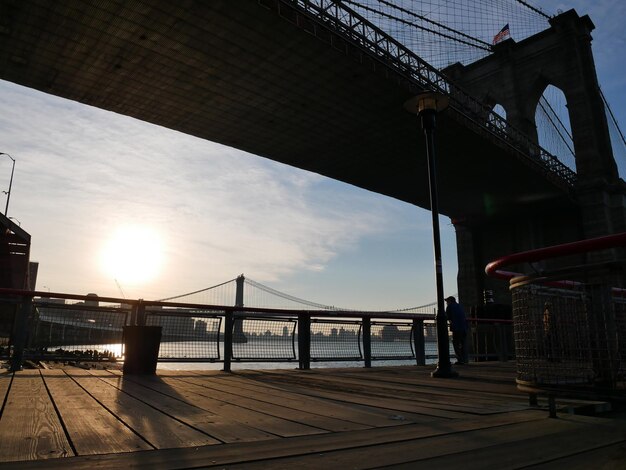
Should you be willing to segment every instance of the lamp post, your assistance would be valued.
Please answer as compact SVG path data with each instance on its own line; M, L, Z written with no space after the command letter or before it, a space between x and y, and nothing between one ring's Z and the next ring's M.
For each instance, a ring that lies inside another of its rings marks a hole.
M0 151L0 155L5 155L11 159L12 161L12 167L10 181L8 191L3 191L7 196L6 204L5 209L5 217L7 216L9 203L10 199L11 191L15 165L15 159L8 154Z
M410 99L404 105L406 110L412 113L416 113L419 117L426 141L426 148L429 177L430 203L431 207L433 238L435 272L436 278L437 307L436 320L438 360L437 368L431 373L431 377L444 378L458 377L458 373L453 370L450 362L448 329L444 306L443 279L439 219L435 149L434 137L437 113L445 109L448 105L448 98L442 94L430 92L424 92Z

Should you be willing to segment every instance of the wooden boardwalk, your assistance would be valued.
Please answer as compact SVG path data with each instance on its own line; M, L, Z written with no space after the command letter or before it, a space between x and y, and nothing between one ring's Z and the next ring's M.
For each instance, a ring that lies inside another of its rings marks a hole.
M540 468L626 468L626 420L623 413L613 412L588 417L570 412L579 406L594 407L599 403L558 400L559 418L550 420L546 407L529 407L527 397L515 389L513 364L481 363L462 367L459 379L434 379L429 376L432 367L398 367L394 368L239 371L230 374L218 371L160 371L156 377L122 376L118 371L86 370L76 368L31 370L0 374L0 468L212 468L284 469L289 468L334 469L361 468L414 468L420 464L435 468L518 468L528 466Z

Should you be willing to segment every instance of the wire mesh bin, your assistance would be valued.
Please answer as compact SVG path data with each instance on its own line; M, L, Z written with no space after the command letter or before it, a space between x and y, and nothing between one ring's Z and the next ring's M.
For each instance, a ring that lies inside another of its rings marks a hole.
M621 291L601 282L581 282L550 278L515 277L511 281L515 343L517 363L517 382L522 386L578 391L599 390L623 394L625 390L626 354L626 306L623 298L616 294Z

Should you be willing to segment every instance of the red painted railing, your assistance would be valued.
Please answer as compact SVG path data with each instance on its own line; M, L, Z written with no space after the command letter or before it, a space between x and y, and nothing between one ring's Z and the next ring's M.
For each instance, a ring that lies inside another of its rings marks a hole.
M527 251L505 256L489 263L485 269L486 274L492 277L507 280L522 274L502 270L501 268L521 263L530 263L565 256L584 253L617 247L626 246L626 232L622 233L564 244Z

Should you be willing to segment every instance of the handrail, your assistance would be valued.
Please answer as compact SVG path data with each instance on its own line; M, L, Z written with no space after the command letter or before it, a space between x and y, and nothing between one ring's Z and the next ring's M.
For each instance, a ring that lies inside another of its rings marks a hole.
M124 332L125 327L162 326L164 332L161 338L165 347L158 361L207 362L224 362L224 371L230 371L231 362L269 362L298 360L300 369L309 369L311 361L365 360L365 367L370 367L373 360L383 359L387 360L414 359L418 365L425 365L427 359L433 359L432 352L427 346L435 320L432 314L401 314L388 312L324 311L309 311L192 304L122 299L111 297L97 297L98 301L109 303L124 302L124 307L52 303L47 301L54 298L62 299L94 301L95 296L43 292L1 288L0 298L21 305L14 315L15 326L9 338L12 349L0 348L0 354L9 353L12 371L20 370L25 355L54 359L86 357L90 360L118 360L124 352L112 353L111 345L125 345ZM278 357L273 350L260 350L253 354L237 345L248 341L234 341L234 335L244 332L243 322L247 320L247 330L252 341L258 341L262 335L255 335L255 331L265 331L267 319L291 323L291 340L293 345L298 337L298 353ZM348 339L353 345L358 336L358 356L349 355L336 345L343 342L341 333L334 340L328 325L336 330L346 325L359 329L357 335ZM393 354L389 353L387 346L382 349L374 339L380 337L388 324L403 328L405 335L394 341ZM511 324L507 320L472 318L472 325L488 324L499 328ZM505 341L493 353L481 351L480 355L506 357L510 356ZM200 337L202 344L191 353L177 342L198 341ZM334 355L313 353L320 340L327 351L329 343ZM171 308L150 310L151 305ZM86 333L87 330L100 332L94 336ZM220 343L224 343L222 359L220 355ZM162 321L154 316L164 315L167 319ZM485 335L492 331L480 329ZM316 339L322 333L322 340Z
M35 298L54 298L83 301L94 301L123 304L132 306L155 307L168 307L192 309L217 310L241 314L246 313L288 315L306 314L317 317L359 318L363 317L376 318L413 319L432 319L434 314L393 312L385 311L335 310L309 310L283 309L259 307L249 307L206 304L172 302L154 301L139 299L125 299L113 297L105 297L63 293L58 293L6 288L0 288L0 296L17 296Z
M623 233L589 239L527 251L505 256L491 262L486 266L485 271L488 276L508 280L520 274L500 270L500 268L524 262L528 263L565 256L612 248L622 246L626 246L626 232Z

